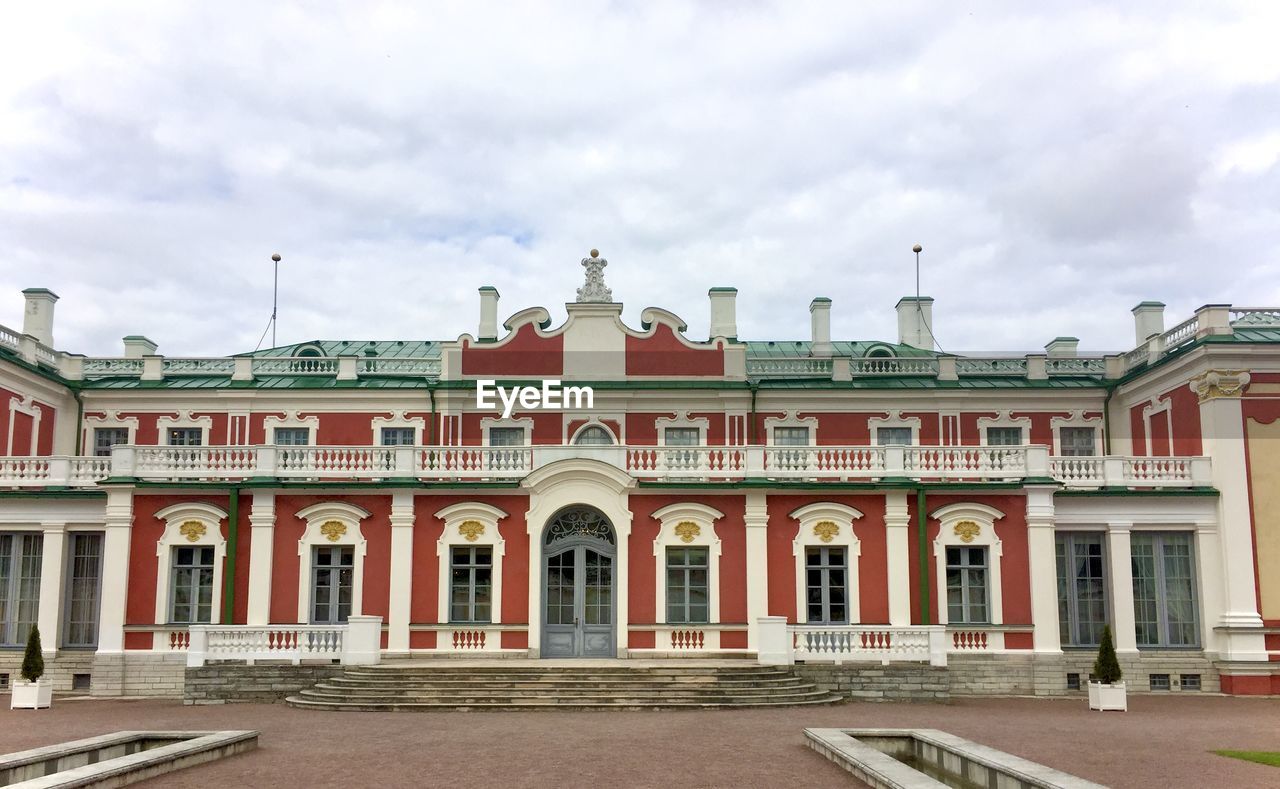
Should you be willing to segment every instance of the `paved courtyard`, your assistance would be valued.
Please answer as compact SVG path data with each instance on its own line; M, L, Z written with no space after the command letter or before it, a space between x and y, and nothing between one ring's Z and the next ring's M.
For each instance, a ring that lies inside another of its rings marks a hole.
M1280 769L1216 756L1210 749L1280 750L1280 700L1215 697L1132 697L1130 713L1089 713L1084 700L974 699L939 705L853 703L831 707L733 711L576 713L333 713L296 710L278 704L187 707L167 700L58 700L50 711L0 711L0 753L124 729L260 729L263 735L256 752L165 776L147 785L170 787L417 786L483 787L600 786L671 787L857 787L846 773L805 747L801 731L808 726L911 726L940 728L1114 787L1280 787Z

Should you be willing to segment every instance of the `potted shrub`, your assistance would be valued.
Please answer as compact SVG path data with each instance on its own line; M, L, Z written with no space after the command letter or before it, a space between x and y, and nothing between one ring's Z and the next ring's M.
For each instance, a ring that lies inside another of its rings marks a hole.
M1127 696L1125 684L1122 680L1122 672L1117 659L1110 627L1104 626L1098 654L1088 686L1090 710L1110 710L1127 711Z
M52 690L52 682L43 678L44 668L40 635L37 627L33 625L29 634L20 673L22 680L13 683L11 698L11 709L25 708L30 709L51 708Z

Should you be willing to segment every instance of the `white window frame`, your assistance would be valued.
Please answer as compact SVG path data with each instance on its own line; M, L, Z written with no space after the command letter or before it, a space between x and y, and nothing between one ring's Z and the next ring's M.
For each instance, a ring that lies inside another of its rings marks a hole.
M414 430L414 446L424 446L425 418L417 417L408 417L407 412L400 412L398 416L386 417L374 417L371 422L372 439L370 443L374 446L382 446L382 428L398 428L405 429L410 428Z
M316 446L320 420L316 414L302 419L296 410L288 413L284 418L271 415L264 418L264 442L273 445L275 432L277 428L293 429L308 428L308 446Z
M766 438L768 446L776 446L775 439L775 428L801 427L808 428L808 442L807 446L812 447L816 446L816 436L818 428L818 417L799 418L795 410L790 410L782 417L770 417L765 419Z
M1002 543L995 530L995 521L1004 517L1004 513L992 507L976 503L958 503L942 507L932 513L930 517L940 522L939 534L934 541L936 596L939 624L945 625L949 623L946 596L946 548L951 547L987 547L990 625L995 626L1004 623L1001 567ZM980 528L967 542L956 530L956 525L966 521L976 524ZM974 628L982 628L982 624L974 624ZM956 625L965 628L969 624Z
M660 417L655 420L655 426L657 433L657 446L666 446L665 433L667 428L697 429L699 434L698 446L707 446L709 426L709 419L705 417L692 418L689 411L683 411L672 417Z
M1172 398L1166 399L1162 401L1155 397L1143 407L1142 414L1145 436L1145 457L1154 457L1154 448L1152 424L1153 420L1162 414L1165 422L1169 444L1170 455L1174 455L1174 443L1172 413Z
M433 516L446 524L437 543L438 567L438 596L437 623L450 624L451 549L455 546L463 547L490 546L492 551L491 615L489 624L496 625L502 623L502 588L505 541L500 532L498 522L509 514L490 505L477 502L463 502L438 510ZM477 533L470 526L465 533L461 527L468 522L478 522L483 529ZM459 627L483 627L486 623L458 623Z
M996 417L980 417L977 421L977 425L980 435L981 446L989 446L987 431L990 428L1020 428L1024 439L1023 445L1029 444L1031 439L1032 420L1028 417L1012 418L1010 409L999 412Z
M1094 456L1102 456L1104 443L1103 428L1103 419L1099 417L1085 418L1083 410L1074 410L1069 417L1052 417L1050 421L1053 439L1053 456L1061 456L1061 441L1060 432L1062 427L1094 427Z
M901 410L895 410L887 413L886 417L872 417L868 419L868 424L871 446L881 446L878 441L878 429L883 428L905 428L911 430L911 441L909 446L919 446L920 440L921 419L917 417L904 418Z
M157 564L154 624L160 625L169 624L173 550L176 548L213 546L214 550L213 581L210 624L220 624L222 611L223 571L226 552L226 541L222 534L221 524L228 516L225 511L211 504L193 502L173 505L160 510L154 516L166 522L165 529L157 543ZM188 523L198 524L203 530L189 528L183 534L183 526Z
M87 456L92 456L94 449L93 437L95 428L111 428L126 429L128 432L127 445L136 445L136 437L139 425L138 417L121 418L118 410L106 411L106 416L85 416L81 447L82 453Z
M859 575L860 542L853 528L853 522L864 517L861 511L844 505L831 502L819 502L803 506L791 512L790 517L798 522L798 529L793 542L793 552L795 563L796 623L808 624L808 611L806 589L806 556L808 547L842 547L846 549L847 564L846 577L847 610L850 624L857 624L861 621ZM835 524L837 531L824 540L817 525L826 522Z
M483 447L490 447L490 433L493 428L523 428L525 440L523 446L532 446L532 435L534 427L534 420L530 417L509 418L505 419L498 417L484 417L481 422Z
M42 412L41 408L37 407L34 397L30 395L24 396L14 396L10 398L7 445L7 455L11 457L14 455L14 431L17 414L25 414L32 417L32 428L29 451L21 454L36 456L38 451L39 430Z
M174 417L166 416L160 416L157 420L157 440L161 445L168 446L168 430L173 429L199 429L201 433L200 446L205 447L210 446L210 434L212 426L212 417L208 415L196 418L191 410L186 410Z
M583 445L591 447L616 446L621 444L620 438L609 426L604 424L596 417L592 417L578 427L568 439L568 444L576 446L579 435L589 428L596 427L606 432L611 438L613 443L610 445Z
M323 502L298 510L296 517L305 520L307 524L298 543L299 568L298 583L297 621L300 625L310 623L312 559L314 547L353 546L352 604L350 616L360 616L363 612L363 574L367 543L361 531L361 522L371 514L362 508L341 502ZM331 537L323 533L322 526L331 521L336 521L344 527L342 533Z
M660 529L653 542L653 554L655 558L655 623L661 625L667 624L666 551L668 547L684 548L705 546L708 550L708 623L676 623L677 627L697 628L700 624L718 624L720 620L719 563L721 552L721 541L715 529L715 521L724 517L723 513L706 505L690 502L683 502L666 506L653 512L651 517L660 521ZM698 529L691 535L688 530L679 526L684 523L692 523Z

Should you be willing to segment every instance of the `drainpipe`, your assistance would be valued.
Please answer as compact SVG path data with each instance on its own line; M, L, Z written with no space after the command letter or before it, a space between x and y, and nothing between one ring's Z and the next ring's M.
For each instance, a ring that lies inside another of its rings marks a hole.
M435 390L434 386L428 386L428 391L430 406L429 433L428 445L433 446L437 445L436 434L437 436L436 413Z
M1104 434L1104 451L1107 456L1112 455L1112 438L1110 426L1110 421L1109 404L1111 399L1115 392L1116 387L1115 383L1107 386L1107 390L1103 406ZM1172 435L1170 444L1172 445Z
M919 583L921 624L926 625L931 624L930 587L928 566L927 537L926 493L923 487L916 487L916 503L918 527L919 562Z
M751 399L748 426L748 445L756 445L756 401L758 389L758 384L754 382L750 386Z
M74 453L75 456L80 456L83 450L84 416L84 404L81 392L77 389L72 389L71 392L77 404L77 417L75 434Z
M229 495L227 552L224 564L224 581L222 623L233 624L233 619L235 588L235 580L238 548L239 494L239 488L232 488Z

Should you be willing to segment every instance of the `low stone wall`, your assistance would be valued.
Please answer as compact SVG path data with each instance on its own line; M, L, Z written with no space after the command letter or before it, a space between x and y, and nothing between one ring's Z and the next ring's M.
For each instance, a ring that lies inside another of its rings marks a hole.
M852 700L873 701L945 702L950 698L951 684L949 669L920 663L901 663L884 666L873 664L855 664L807 663L794 665L794 670L797 675L821 688Z
M1042 655L1010 653L996 654L952 654L947 657L951 676L951 690L955 695L974 696L1009 695L1062 696L1084 695L1096 655L1093 651L1067 651L1060 655ZM1149 679L1151 674L1169 674L1171 692L1192 692L1181 690L1181 675L1199 675L1202 693L1216 693L1220 691L1219 673L1212 659L1199 652L1163 651L1145 651L1138 655L1119 655L1118 659L1129 691L1137 693L1152 692ZM1067 673L1078 673L1081 685L1079 691L1067 689Z
M92 674L92 668L95 655L93 651L62 651L55 656L45 655L45 671L44 678L52 681L54 693L71 693L73 688L73 676L77 674ZM0 651L0 674L8 674L8 685L21 680L20 671L24 652L20 649ZM76 692L87 694L89 690L81 690Z
M344 667L336 665L250 665L228 663L224 664L208 664L202 667L185 669L185 686L182 695L185 704L215 704L245 702L271 703L281 701L286 697L326 679L336 677L342 673Z

